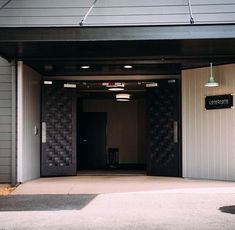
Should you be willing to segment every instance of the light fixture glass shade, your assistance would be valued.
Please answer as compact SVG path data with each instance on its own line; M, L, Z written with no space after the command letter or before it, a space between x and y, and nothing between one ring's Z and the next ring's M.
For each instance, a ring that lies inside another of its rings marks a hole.
M215 87L219 86L219 83L214 81L209 81L204 85L207 87Z
M129 99L116 99L116 101L125 102L127 102L131 100Z
M208 81L205 85L205 87L215 87L219 86L219 83L215 81L213 74L213 70L212 63L210 63L210 76Z
M116 100L119 101L129 101L130 99L130 94L117 94L116 96Z

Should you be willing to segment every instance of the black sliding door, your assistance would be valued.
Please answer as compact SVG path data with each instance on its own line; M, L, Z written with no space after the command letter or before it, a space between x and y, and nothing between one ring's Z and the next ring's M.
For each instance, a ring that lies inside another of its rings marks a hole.
M148 149L147 172L148 175L168 176L181 176L181 169L179 149L179 86L178 80L160 80L157 87L147 89L146 101L147 107L147 137Z
M74 89L64 88L62 83L54 83L53 81L53 85L42 85L42 130L41 165L41 176L55 176L76 175L77 166L76 165L76 105L76 92Z

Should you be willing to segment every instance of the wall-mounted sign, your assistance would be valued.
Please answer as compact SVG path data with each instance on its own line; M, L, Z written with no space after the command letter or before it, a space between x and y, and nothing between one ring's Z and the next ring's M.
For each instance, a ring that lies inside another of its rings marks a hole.
M205 107L207 110L216 109L222 109L231 108L233 105L233 95L229 94L225 95L221 95L211 96L206 96L205 101Z

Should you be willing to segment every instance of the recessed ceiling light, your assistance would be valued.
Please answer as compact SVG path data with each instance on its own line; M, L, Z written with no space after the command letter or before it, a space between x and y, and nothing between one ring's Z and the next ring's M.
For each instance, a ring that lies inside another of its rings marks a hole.
M52 71L53 70L53 66L48 64L46 65L44 65L44 70L47 71Z
M52 81L44 81L44 84L47 85L52 85Z
M80 67L83 69L89 69L91 67L89 65L85 65Z
M134 67L131 65L124 65L123 67L126 69L130 69Z

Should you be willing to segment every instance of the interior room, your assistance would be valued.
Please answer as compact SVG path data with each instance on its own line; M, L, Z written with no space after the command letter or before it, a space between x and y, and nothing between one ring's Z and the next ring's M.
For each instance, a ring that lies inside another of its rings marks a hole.
M145 91L146 85L151 84L154 86L153 82L140 81L118 82L88 82L84 81L77 83L77 122L78 126L77 133L77 149L78 153L77 158L78 170L104 170L146 170L146 120Z

